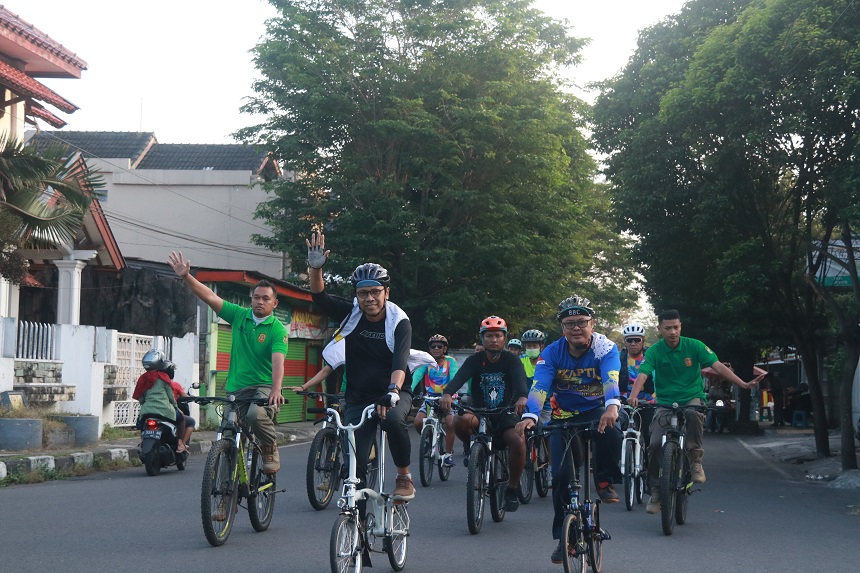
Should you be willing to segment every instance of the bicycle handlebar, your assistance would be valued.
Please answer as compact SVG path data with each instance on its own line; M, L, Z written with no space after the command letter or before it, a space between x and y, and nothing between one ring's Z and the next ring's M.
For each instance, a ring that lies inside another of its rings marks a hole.
M536 431L541 435L549 435L555 433L559 433L566 430L575 429L580 431L587 430L595 430L599 425L599 420L594 420L586 422L579 422L571 420L562 421L560 420L553 420ZM537 425L531 429L533 429L537 429Z
M331 415L335 423L341 430L348 431L353 431L361 427L366 421L374 416L376 411L376 404L370 404L362 412L360 420L357 424L348 425L344 425L341 420L340 413L335 409L327 407L326 412Z
M237 404L242 404L246 403L251 404L255 404L259 406L264 406L268 405L268 398L246 398L244 399L236 398L233 394L226 398L215 396L193 396L181 397L176 401L185 403L190 402L194 402L203 405L208 405L214 402L218 403ZM284 404L288 403L286 397Z
M335 400L339 400L344 398L345 394L341 393L330 393L310 391L296 391L295 394L306 396L310 398L327 398Z
M495 408L482 408L472 407L464 405L460 405L457 409L459 415L465 412L469 412L479 416L484 416L498 414L515 414L515 410L510 406Z

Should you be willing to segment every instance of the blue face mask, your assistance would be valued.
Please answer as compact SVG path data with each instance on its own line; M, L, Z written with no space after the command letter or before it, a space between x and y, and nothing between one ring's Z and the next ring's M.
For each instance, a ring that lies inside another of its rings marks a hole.
M527 349L525 352L526 356L531 359L537 358L540 354L540 349Z

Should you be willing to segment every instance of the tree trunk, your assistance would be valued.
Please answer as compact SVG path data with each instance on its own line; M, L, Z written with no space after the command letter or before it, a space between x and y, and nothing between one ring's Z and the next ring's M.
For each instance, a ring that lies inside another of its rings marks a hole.
M804 348L798 345L798 350L802 352L804 370L808 380L814 419L814 430L816 450L816 455L820 458L831 456L829 442L826 413L818 369L819 360L817 348L811 344Z
M841 462L843 470L858 469L857 457L855 449L854 432L852 413L852 397L854 378L860 356L860 344L847 342L844 343L845 355L843 366L843 373L839 393L841 436Z

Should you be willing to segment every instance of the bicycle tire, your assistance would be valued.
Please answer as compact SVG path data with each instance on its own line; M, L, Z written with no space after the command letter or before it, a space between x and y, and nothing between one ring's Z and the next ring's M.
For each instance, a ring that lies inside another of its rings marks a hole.
M505 500L505 490L507 487L507 480L503 479L507 470L506 455L506 451L501 451L491 455L491 467L490 486L489 490L490 496L490 504L491 516L494 522L499 522L503 521L506 513Z
M519 500L522 504L528 504L531 500L533 494L535 475L533 453L533 446L534 438L531 438L526 441L526 461L519 483L518 492L517 492Z
M588 562L593 573L600 573L602 565L602 553L603 533L600 527L599 509L600 505L598 502L591 505L592 519L592 526L588 534L587 541L588 555L587 553Z
M204 469L201 493L201 511L202 523L206 539L213 546L220 546L225 543L231 531L237 509L238 497L238 483L235 478L237 462L232 440L222 439L214 443L208 454ZM223 508L224 519L214 519Z
M438 459L439 460L438 469L439 476L441 481L447 481L450 476L451 467L445 465L442 461L446 453L445 448L447 433L441 426L437 441Z
M407 532L400 534L393 534L387 537L384 542L385 548L391 567L396 571L401 571L405 566L407 557L409 520L407 509L407 504L398 504L394 506L394 512L392 518L392 530Z
M683 452L679 478L679 488L676 495L675 520L678 525L683 525L687 519L687 510L689 495L689 489L691 482L690 462L687 454Z
M539 497L543 498L547 496L550 488L550 470L547 446L543 438L539 438L535 445L536 472L535 479L535 490Z
M484 445L476 443L470 448L467 484L467 521L470 534L479 534L482 525L488 485L485 478L487 460Z
M638 447L641 451L641 462L637 470L636 489L636 495L637 503L641 505L644 501L644 497L646 494L650 495L651 491L647 481L648 453L647 447L643 442L639 442Z
M317 510L324 510L332 500L340 480L340 452L337 431L331 427L327 427L317 432L311 444L308 456L306 475L306 487L308 500L313 508Z
M432 424L426 424L422 430L420 439L419 454L419 466L420 480L423 487L428 487L432 482L434 468L433 435L434 429Z
M668 536L673 533L674 525L677 487L679 446L678 442L666 441L661 452L660 481L661 511L661 518L663 533Z
M252 446L248 446L253 448L253 458L252 456L250 494L248 500L248 510L250 521L254 530L260 532L267 530L272 520L275 505L276 485L276 474L266 475L263 471L263 456L261 450Z
M357 521L353 515L340 513L333 526L330 541L330 567L332 573L360 573L362 569L362 554L359 527Z
M635 450L633 445L633 441L629 439L624 439L624 454L625 464L623 478L623 482L625 505L627 511L632 511L636 495L635 489L636 487L635 462Z
M564 541L563 565L565 573L585 573L586 567L586 552L584 549L584 542L580 519L578 513L567 513L564 518L562 526L561 540Z

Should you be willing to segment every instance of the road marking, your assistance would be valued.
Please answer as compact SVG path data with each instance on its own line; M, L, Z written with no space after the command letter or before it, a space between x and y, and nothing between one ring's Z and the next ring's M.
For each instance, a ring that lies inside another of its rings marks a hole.
M784 478L791 481L797 481L787 472L771 461L765 458L742 439L738 438L737 441L747 449L751 454L770 467Z

